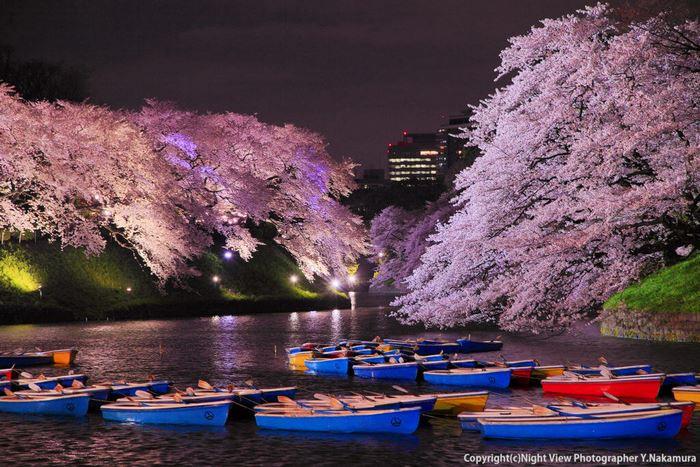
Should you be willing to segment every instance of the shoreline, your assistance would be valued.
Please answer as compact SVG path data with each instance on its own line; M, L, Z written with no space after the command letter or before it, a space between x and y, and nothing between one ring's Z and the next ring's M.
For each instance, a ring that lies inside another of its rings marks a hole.
M0 325L33 324L48 324L71 323L89 321L110 321L191 318L220 315L257 314L335 309L350 308L351 303L349 298L337 295L313 298L263 297L248 299L228 300L212 299L190 300L168 300L127 304L100 311L98 315L81 310L73 310L55 305L31 304L0 304Z

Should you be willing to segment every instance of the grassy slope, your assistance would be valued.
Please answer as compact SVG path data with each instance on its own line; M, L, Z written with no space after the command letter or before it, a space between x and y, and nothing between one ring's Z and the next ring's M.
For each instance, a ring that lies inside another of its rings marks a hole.
M632 285L608 299L604 305L605 309L612 309L624 304L628 309L637 310L700 313L700 254L696 254L687 260L664 269L647 277L638 283Z
M273 245L262 245L250 261L246 262L239 259L224 260L219 254L208 253L196 263L202 275L188 281L186 289L168 287L163 294L156 288L152 277L127 250L111 245L99 256L88 257L80 250L68 248L61 251L58 245L31 241L19 244L15 241L0 246L0 321L8 321L18 314L33 313L31 320L44 320L36 313L64 313L66 318L79 317L102 318L108 316L149 316L143 311L149 307L160 307L159 315L167 315L172 308L180 307L179 315L186 315L183 309L196 307L219 310L224 306L235 306L247 310L264 301L278 307L312 306L314 301L335 300L336 296L329 296L320 283L312 284L302 280L295 287L288 279L293 274L303 277L292 258L282 249ZM215 274L222 279L217 285L211 280Z

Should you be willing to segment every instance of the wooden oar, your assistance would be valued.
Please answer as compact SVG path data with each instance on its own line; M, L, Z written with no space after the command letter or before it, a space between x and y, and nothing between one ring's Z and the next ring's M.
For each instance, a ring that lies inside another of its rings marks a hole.
M618 403L621 403L625 405L631 405L630 403L623 400L607 392L603 392L603 395L609 399L610 399Z
M314 398L325 401L329 402L331 408L335 410L348 410L352 412L356 412L356 410L347 404L340 400L327 395L317 393L314 394Z

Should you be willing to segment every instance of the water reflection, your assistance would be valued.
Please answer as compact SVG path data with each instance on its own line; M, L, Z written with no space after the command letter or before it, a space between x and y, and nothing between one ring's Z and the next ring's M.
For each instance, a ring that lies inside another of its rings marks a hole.
M76 371L88 374L93 382L124 378L133 380L146 378L149 373L172 380L182 389L202 378L217 384L239 383L252 378L259 387L297 385L301 397L313 397L313 393L364 392L395 392L389 383L345 377L326 378L288 369L284 348L309 341L322 342L340 338L407 337L421 336L454 338L471 333L474 338L493 338L496 334L465 329L439 332L398 325L385 308L358 308L351 310L224 316L198 319L0 327L0 340L3 349L40 347L46 349L76 345L80 350ZM565 452L631 452L698 453L700 412L697 413L692 428L674 440L660 443L641 442L579 443L513 443L482 440L477 434L462 433L456 421L432 419L410 437L363 435L316 435L259 431L251 419L235 419L225 428L213 431L180 427L145 427L104 422L99 415L92 414L82 420L57 420L50 417L22 417L0 414L3 430L13 435L4 440L3 453L17 463L169 464L324 464L332 457L333 463L409 465L462 462L463 453L536 452L546 451ZM700 353L697 344L668 344L601 337L593 328L586 328L575 336L567 335L544 340L505 334L503 352L480 355L484 359L499 359L499 353L510 359L537 358L545 365L568 361L592 364L603 353L612 364L621 365L648 362L671 373L700 368ZM518 405L544 401L539 387L493 392L488 405ZM401 383L403 387L414 392L431 392L438 389L421 382ZM51 374L63 371L53 367L36 369Z

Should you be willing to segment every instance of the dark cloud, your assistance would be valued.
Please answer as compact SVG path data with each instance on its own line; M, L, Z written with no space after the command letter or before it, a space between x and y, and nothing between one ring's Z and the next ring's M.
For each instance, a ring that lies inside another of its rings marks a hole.
M337 1L127 1L10 1L4 2L1 22L2 42L12 45L21 58L63 62L84 67L90 72L92 101L118 107L138 107L145 97L173 100L186 107L204 111L228 110L258 114L262 120L275 123L292 122L325 134L336 157L350 156L369 167L382 167L386 143L398 138L402 129L431 131L447 116L482 98L493 90L498 55L510 36L522 34L541 19L572 12L586 4L581 1Z

